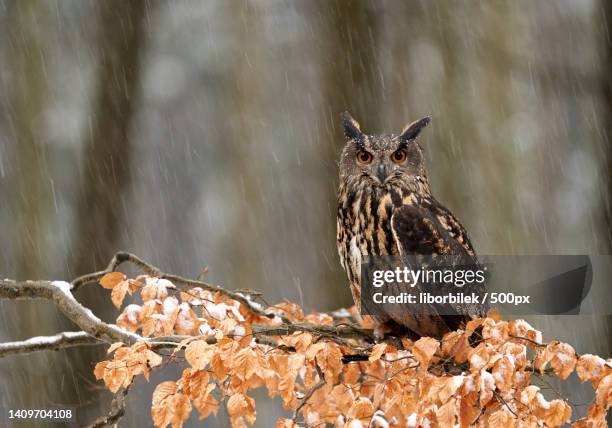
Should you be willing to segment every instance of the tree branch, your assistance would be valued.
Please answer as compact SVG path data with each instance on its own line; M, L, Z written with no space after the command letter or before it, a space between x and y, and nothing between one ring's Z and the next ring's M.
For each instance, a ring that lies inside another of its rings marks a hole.
M208 291L216 292L229 298L237 301L244 305L255 314L269 318L278 317L285 323L291 322L287 317L264 310L262 305L251 300L248 295L243 293L230 291L218 285L211 284L200 280L194 280L171 274L165 273L155 266L141 259L136 255L126 252L118 252L112 259L106 269L79 277L72 281L72 290L76 290L89 283L97 282L106 274L114 271L121 265L128 262L134 265L148 275L154 277L168 280L178 286L188 287L187 289L198 287Z
M90 336L109 343L120 342L131 344L144 339L141 335L126 331L112 324L107 324L94 315L92 311L83 307L73 296L71 284L63 281L26 281L18 282L13 280L5 279L0 281L0 299L50 299L60 311Z
M325 378L323 373L321 369L318 364L314 364L316 369L319 377L319 382L315 385L304 395L299 404L294 411L293 420L296 424L299 414L300 410L304 407L315 392L326 384Z
M16 354L24 354L41 351L55 351L62 349L78 346L106 344L106 342L101 341L83 331L78 332L65 332L52 336L40 336L21 341L0 343L0 357Z
M99 418L94 421L85 427L88 428L99 428L115 424L125 414L126 399L129 388L121 388L114 397L111 403L111 408L109 414L105 416Z
M26 353L44 350L56 350L73 346L96 344L101 341L109 344L120 342L130 345L139 341L147 341L156 349L171 347L185 338L181 336L173 336L161 338L147 338L104 322L76 300L72 292L90 283L98 282L106 274L117 270L121 264L130 263L146 274L154 277L167 279L175 284L189 289L197 287L219 293L244 305L256 314L269 318L279 317L283 324L275 326L254 325L253 335L258 342L268 344L275 343L267 337L291 334L295 332L308 332L318 337L324 337L346 346L355 347L345 339L358 339L373 340L372 331L348 325L330 326L293 322L287 317L277 313L250 299L248 294L230 291L222 287L198 280L193 280L165 273L155 266L128 252L118 252L113 257L105 269L78 277L70 283L63 281L16 281L8 279L0 280L0 299L50 299L62 313L79 327L83 331L76 333L63 333L56 336L32 338L27 340L0 344L0 357L12 354ZM343 318L351 316L345 309L332 313L333 318Z
M342 363L368 360L375 339L373 331L353 325L353 319L348 310L340 310L329 314L335 321L335 326L295 321L274 311L273 305L256 303L253 298L261 298L258 293L248 290L230 291L216 285L164 273L156 267L129 253L119 252L114 256L105 269L76 278L70 283L63 281L17 281L9 279L0 280L0 299L46 299L51 301L64 315L78 326L82 331L60 333L54 336L42 336L14 342L0 343L0 356L29 353L44 350L57 350L75 346L120 342L129 345L144 341L154 350L173 348L186 339L203 340L210 344L218 342L214 336L188 336L174 335L159 337L145 337L104 322L76 300L72 292L87 284L100 281L103 276L116 270L123 263L130 263L151 277L167 279L187 292L196 287L221 294L228 298L239 302L255 314L277 321L269 324L252 324L251 334L257 343L295 353L293 348L276 339L298 332L307 332L316 338L335 342L357 352L352 355L342 355ZM110 412L92 423L90 427L100 427L116 423L124 414L127 389L120 390L113 399ZM315 392L326 383L318 365L319 383L306 393L294 413L294 421ZM523 336L511 336L511 339L524 341L533 346L542 347L548 346ZM390 338L383 341L396 345L396 339ZM538 373L531 363L526 370ZM547 368L542 374L552 373L552 368ZM417 367L412 366L399 370L394 376L404 370Z

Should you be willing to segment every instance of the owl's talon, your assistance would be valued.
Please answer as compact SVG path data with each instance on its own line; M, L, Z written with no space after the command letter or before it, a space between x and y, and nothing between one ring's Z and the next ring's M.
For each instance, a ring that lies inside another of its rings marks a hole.
M374 327L373 334L376 341L380 341L384 340L387 335L391 330L384 324L379 324Z

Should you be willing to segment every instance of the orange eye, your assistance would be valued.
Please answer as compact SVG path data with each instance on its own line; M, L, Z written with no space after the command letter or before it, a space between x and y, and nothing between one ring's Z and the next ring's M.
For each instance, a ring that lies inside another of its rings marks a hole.
M369 164L372 160L373 158L372 154L366 151L359 151L357 155L357 159L359 163L365 164Z
M406 152L400 148L391 155L391 160L395 163L401 163L405 161L407 157Z

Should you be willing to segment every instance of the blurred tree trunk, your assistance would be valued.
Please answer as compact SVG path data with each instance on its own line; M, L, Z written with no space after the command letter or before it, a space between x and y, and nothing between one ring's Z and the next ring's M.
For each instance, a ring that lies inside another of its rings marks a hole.
M603 64L600 71L602 92L601 91L602 111L602 129L601 133L604 164L604 176L605 183L602 194L607 225L607 234L604 236L600 245L602 253L612 254L612 3L606 0L602 0L600 6L602 14L601 31Z
M224 97L226 116L231 118L228 122L227 134L229 143L225 146L228 150L220 156L227 156L223 161L232 180L237 187L238 200L233 201L233 219L222 253L227 254L233 262L228 282L235 288L250 288L255 289L260 286L264 289L269 286L264 280L263 268L258 262L258 242L265 238L258 231L265 230L268 218L265 214L266 180L265 171L257 171L258 158L262 153L268 153L267 139L263 139L259 145L257 124L262 120L261 90L253 76L263 67L260 56L257 5L242 0L237 7L235 2L227 2L225 11L231 33L234 37L232 41L235 51L239 53L230 62L231 71L225 80L226 90Z
M514 203L517 163L513 151L512 133L499 131L506 128L512 116L510 69L511 33L513 14L512 8L503 3L475 4L468 6L457 3L449 4L443 3L447 6L438 11L445 25L441 26L436 38L441 50L444 63L445 77L443 82L440 118L444 131L439 134L434 156L442 163L452 167L442 171L435 171L440 180L433 187L440 189L442 201L452 210L456 211L475 241L477 252L492 254L510 254L529 251L530 242L523 235ZM482 31L490 36L483 38L465 36L465 22L476 19L484 26ZM463 180L457 180L457 173L465 175ZM480 242L487 243L486 247L480 246Z
M118 234L121 226L121 219L125 214L122 199L130 180L131 140L129 135L140 86L140 63L144 32L145 10L146 5L144 0L125 1L121 0L98 2L98 29L99 63L97 90L94 101L89 138L85 145L81 183L80 201L77 210L77 224L74 237L71 271L75 275L83 274L104 266L117 249Z
M316 138L320 143L312 164L315 169L309 173L316 177L325 177L327 195L323 195L320 204L326 204L330 208L322 210L320 222L321 243L327 243L321 252L320 263L327 263L332 267L321 269L319 282L325 287L326 303L317 310L334 309L335 302L351 302L346 276L339 264L336 245L336 195L338 183L337 161L345 140L342 123L342 112L348 110L367 133L383 132L384 114L383 98L384 86L379 62L382 12L375 3L368 0L343 1L339 0L325 1L309 2L307 12L310 22L321 22L316 39L320 44L318 57L321 83L320 106Z
M45 277L50 273L49 260L49 226L54 215L51 199L50 175L47 160L48 148L44 139L44 115L47 99L46 52L46 39L48 35L47 6L37 0L15 1L8 3L10 83L9 114L14 140L13 147L14 161L11 178L11 204L15 214L14 257L15 263L12 272L4 272L20 279L36 279ZM50 367L61 367L64 363L59 355L36 355L7 359L10 369L4 378L2 395L11 396L10 404L14 407L42 407L48 404L49 397L61 395L60 379L50 373ZM11 340L52 333L61 325L55 316L56 310L44 302L24 301L2 302L0 310L3 314L2 337Z
M12 66L12 86L11 103L13 107L12 114L16 144L15 148L16 162L14 170L17 193L16 202L19 237L17 241L16 274L18 278L25 279L39 278L46 274L48 219L51 205L49 175L46 152L46 143L41 140L44 127L43 121L47 90L45 64L46 10L46 6L40 2L27 0L9 2L10 44L11 48L10 59Z
M96 3L98 41L98 64L96 90L94 95L88 142L84 142L85 149L79 176L80 191L71 250L70 277L94 271L105 266L115 252L119 250L120 235L126 214L123 198L130 183L132 141L130 134L141 85L141 64L147 3L143 0L106 0ZM103 319L109 319L114 312L108 300L108 295L93 285L79 292L79 300ZM82 378L91 379L93 363L103 354L101 349L86 348L78 350L79 361L72 361L72 370ZM104 403L94 402L91 416L104 411ZM86 397L82 382L78 387L80 397Z
M335 151L331 152L336 158L344 140L341 122L341 113L347 109L361 125L366 132L373 133L386 132L381 128L384 114L383 96L384 88L380 64L382 7L375 2L368 0L357 0L351 1L333 0L313 3L323 23L323 34L317 38L324 41L321 57L322 62L323 112L326 120L325 124L335 131L333 135L335 144L329 146Z

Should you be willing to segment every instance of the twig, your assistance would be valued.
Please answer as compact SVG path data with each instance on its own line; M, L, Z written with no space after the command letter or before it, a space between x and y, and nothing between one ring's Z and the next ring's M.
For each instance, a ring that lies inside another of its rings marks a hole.
M208 291L216 292L229 298L237 301L243 304L252 312L258 315L269 318L279 317L283 322L287 323L291 322L288 318L282 315L268 312L259 304L254 302L241 293L228 290L220 286L197 280L188 279L177 275L165 273L155 266L141 259L136 255L126 252L118 252L112 259L106 269L90 274L84 275L73 280L71 289L75 290L89 283L97 282L106 274L115 271L122 264L129 262L150 276L168 280L177 285L192 288L198 287Z
M99 428L115 424L125 413L126 398L129 388L121 388L114 397L111 403L111 408L109 414L105 416L99 418L90 424L85 427L88 428Z
M299 411L305 406L307 402L317 390L324 386L326 382L323 373L321 369L316 362L315 365L319 378L319 382L314 386L305 394L300 403L296 408L294 412L293 421L297 423L297 419L299 414Z
M373 340L374 338L371 330L361 329L354 327L321 325L317 324L295 322L292 323L273 326L253 324L253 333L271 336L278 336L289 335L298 332L309 332L319 336L336 336L341 338L362 339L368 339Z
M292 334L296 332L308 332L321 339L326 339L360 352L365 349L345 339L360 339L373 342L373 337L371 330L361 329L357 329L353 327L342 327L296 322L273 326L253 324L253 336L283 336Z
M513 338L519 340L523 340L533 344L538 347L545 347L548 345L544 343L540 343L534 340L527 337L511 335L508 336L511 338Z
M519 418L515 411L514 411L502 396L494 390L493 393L493 394L498 402L507 408L514 416L514 417L518 419Z

